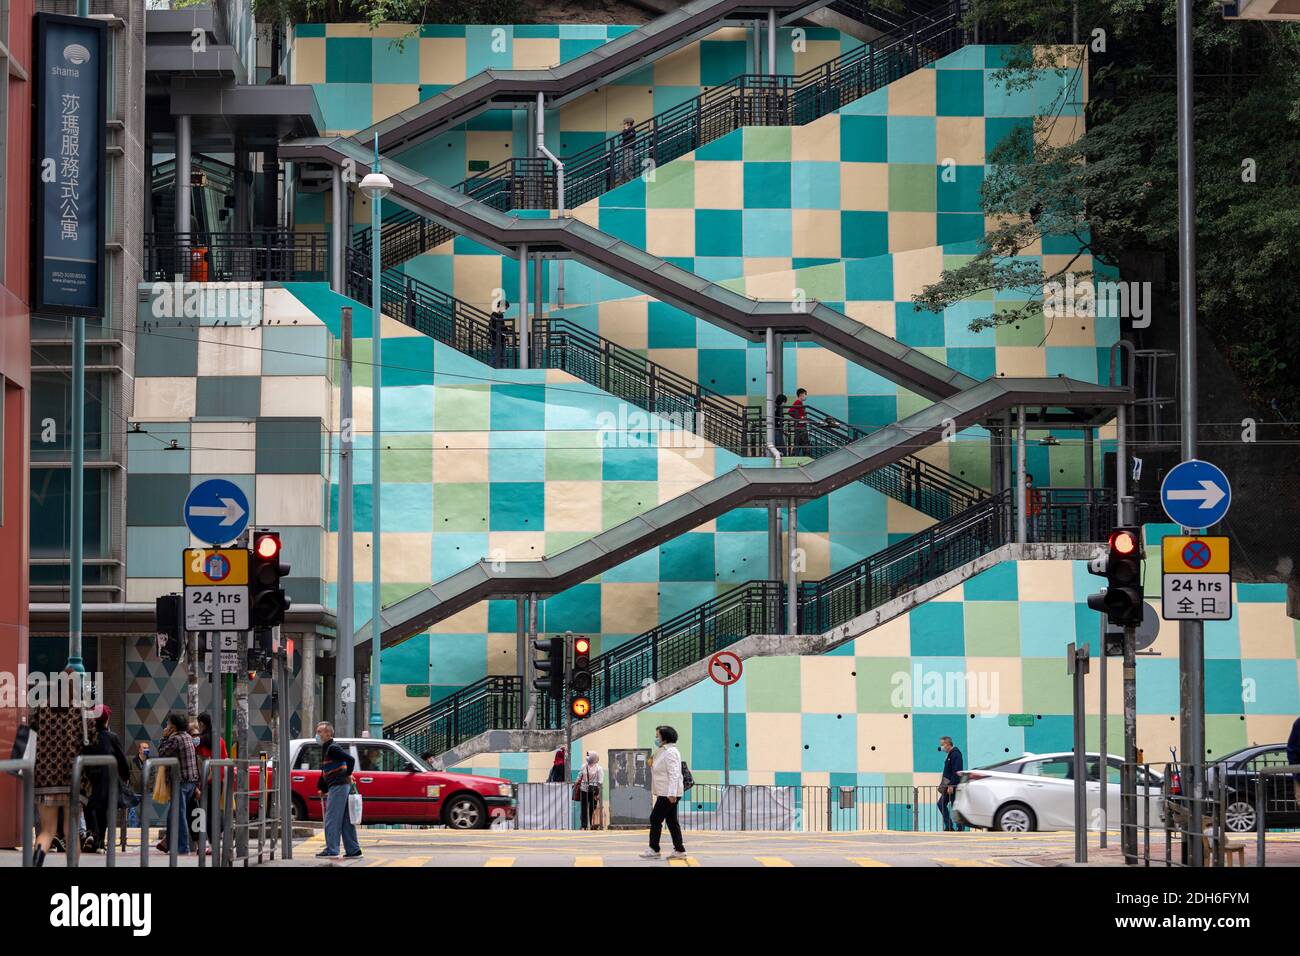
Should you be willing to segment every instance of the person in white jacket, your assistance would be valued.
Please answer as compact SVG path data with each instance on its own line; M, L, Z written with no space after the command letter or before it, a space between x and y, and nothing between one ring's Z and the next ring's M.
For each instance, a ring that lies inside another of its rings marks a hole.
M679 737L674 728L664 725L656 728L655 744L657 748L651 759L651 792L653 803L650 819L649 848L639 855L646 859L660 859L660 840L663 824L667 824L673 843L672 857L677 858L687 856L677 815L677 805L684 792L681 756L675 745Z

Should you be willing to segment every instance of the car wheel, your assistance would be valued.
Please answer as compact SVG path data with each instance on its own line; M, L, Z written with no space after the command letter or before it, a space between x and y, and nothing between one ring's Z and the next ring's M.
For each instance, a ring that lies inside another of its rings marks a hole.
M302 822L307 820L307 809L303 799L294 794L291 799L291 821L296 822Z
M443 821L448 828L462 830L488 827L488 819L485 806L482 800L475 795L466 793L453 796L448 802L443 811Z
M1238 796L1234 799L1230 799L1224 811L1224 825L1229 832L1243 833L1254 832L1256 825L1256 811L1254 805L1247 800Z
M1010 803L999 809L994 819L993 829L998 831L1011 832L1030 832L1036 830L1036 818L1032 810L1027 806L1021 803Z

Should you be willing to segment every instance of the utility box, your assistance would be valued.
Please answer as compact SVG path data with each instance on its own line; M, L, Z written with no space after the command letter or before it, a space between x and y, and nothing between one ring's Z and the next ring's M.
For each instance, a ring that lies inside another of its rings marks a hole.
M652 805L650 787L650 771L649 760L652 750L646 749L609 750L608 827L613 828L641 828L647 825Z

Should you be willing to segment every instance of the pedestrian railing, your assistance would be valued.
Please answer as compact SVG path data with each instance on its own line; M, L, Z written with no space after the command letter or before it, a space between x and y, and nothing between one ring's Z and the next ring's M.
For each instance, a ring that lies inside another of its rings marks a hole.
M35 762L35 743L30 739L23 758L0 760L0 771L19 777L21 781L22 803L22 866L28 867L32 866L33 844L33 835L35 823L35 796L34 792Z
M86 755L77 755L73 763L70 785L70 799L65 817L65 831L67 851L67 866L72 867L79 865L81 850L81 841L76 834L78 813L81 809L80 796L81 783L86 769L104 768L108 786L108 795L105 845L106 865L113 868L116 864L116 833L118 794L120 789L117 756L110 754Z
M246 232L153 232L144 234L144 277L148 282L252 282L326 281L330 272L330 235L323 230L303 231L275 229Z
M259 864L275 859L282 837L279 831L280 814L276 813L277 792L268 786L268 760L260 758L212 758L203 763L197 803L202 810L197 831L198 866L205 868L210 841L212 864L219 867ZM252 780L254 768L257 772L256 785Z

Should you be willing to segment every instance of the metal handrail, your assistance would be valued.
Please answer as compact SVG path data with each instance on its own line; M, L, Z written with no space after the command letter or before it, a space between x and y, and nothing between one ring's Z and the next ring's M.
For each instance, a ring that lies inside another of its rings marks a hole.
M861 46L796 76L743 74L634 126L630 145L625 145L622 131L581 152L565 157L566 203L571 209L633 178L647 159L660 166L746 125L804 125L956 49L962 32L960 2L948 2L895 24L878 43ZM544 157L512 157L451 187L496 209L554 208L556 199L554 168ZM382 228L384 268L389 268L453 237L454 231L405 209L386 217ZM368 255L370 244L369 227L355 233L353 244Z
M117 757L112 754L80 754L74 759L70 784L70 799L68 813L65 824L67 828L67 863L69 867L77 867L80 856L80 840L72 836L71 830L76 826L75 810L80 807L80 787L84 769L98 767L111 768L112 772L108 774L109 786L108 814L106 840L106 865L114 868L116 861L116 831L119 784Z
M210 758L203 763L200 773L199 806L204 808L205 820L197 835L198 866L206 867L207 832L210 828L213 835L212 859L214 867L231 866L240 861L247 866L252 858L247 841L242 853L238 852L237 839L243 830L245 842L255 827L258 831L257 862L262 862L265 852L267 824L267 807L270 791L267 784L269 762L265 757L254 758ZM237 821L240 797L251 797L254 792L249 781L253 767L259 768L257 820Z
M291 281L328 276L330 256L330 238L328 232L320 230L302 230L269 229L240 232L146 232L143 237L145 281L171 282L176 279L192 281Z
M30 739L23 758L0 760L0 772L19 776L22 780L22 867L31 867L33 852L33 835L35 823L35 798L34 789L35 761L35 745Z
M168 818L168 835L169 867L176 867L178 863L178 841L180 821L180 763L177 757L149 757L144 762L141 774L141 797L139 823L141 834L140 867L149 868L149 817L153 802L150 778L154 769L159 768L170 771L172 780L171 787L172 797L169 803ZM190 825L187 819L185 825Z

